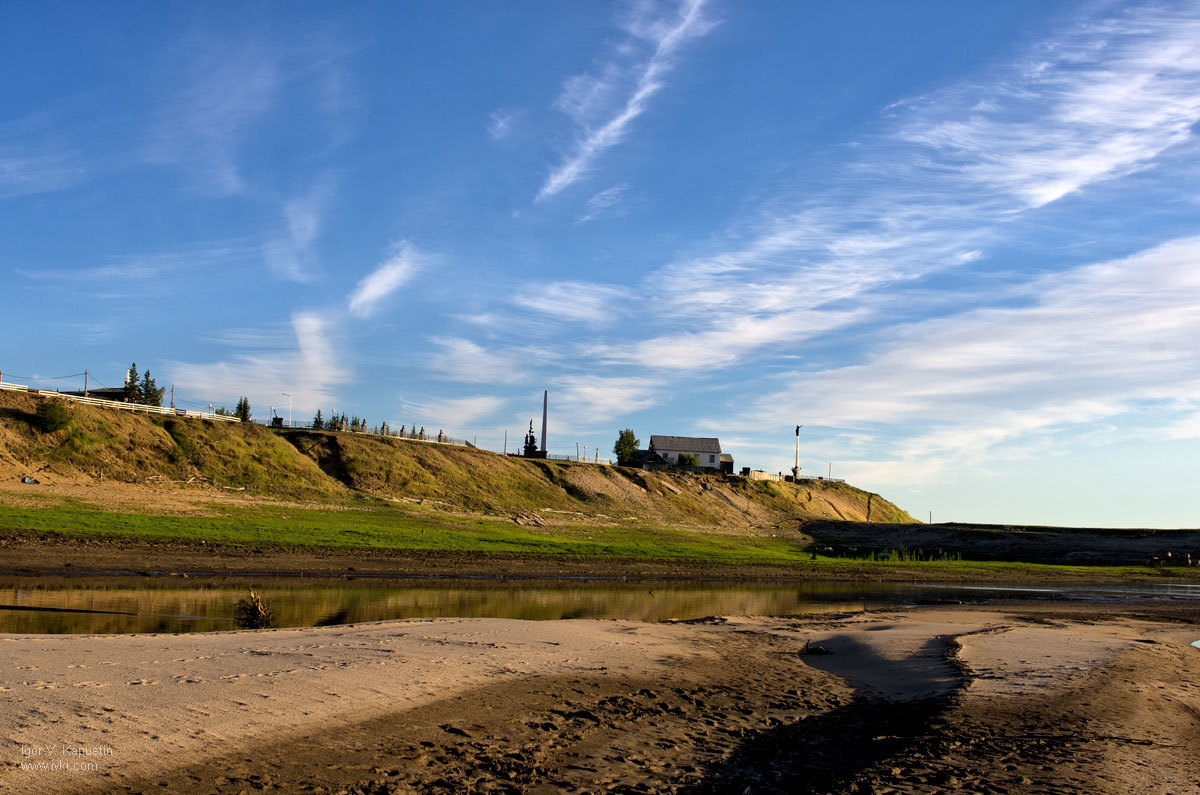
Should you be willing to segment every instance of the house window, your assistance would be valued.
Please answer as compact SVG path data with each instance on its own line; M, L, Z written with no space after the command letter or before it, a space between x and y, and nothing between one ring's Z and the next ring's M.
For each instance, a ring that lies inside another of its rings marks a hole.
M714 463L715 461L715 455L710 455L709 457L709 461L710 463Z

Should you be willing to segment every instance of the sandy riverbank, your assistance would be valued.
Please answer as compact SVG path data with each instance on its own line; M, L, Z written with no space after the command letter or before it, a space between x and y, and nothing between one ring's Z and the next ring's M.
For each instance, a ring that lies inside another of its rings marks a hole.
M336 791L722 791L750 786L752 791L1033 792L1187 792L1197 790L1194 749L1200 746L1200 652L1195 607L1128 608L1086 606L939 608L813 619L731 618L657 624L615 621L524 622L494 619L411 621L321 628L174 636L0 636L0 788L16 792L323 790ZM806 640L831 648L831 655L802 654Z

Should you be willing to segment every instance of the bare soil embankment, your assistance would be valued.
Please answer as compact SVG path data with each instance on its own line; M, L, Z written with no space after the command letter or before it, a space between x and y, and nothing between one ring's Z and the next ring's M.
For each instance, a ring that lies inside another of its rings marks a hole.
M70 426L52 433L41 430L36 418L39 397L0 391L0 481L14 483L29 475L71 497L121 506L123 500L138 500L131 491L90 489L104 483L132 484L155 489L155 501L168 509L184 508L198 492L233 499L316 502L329 505L375 499L416 503L444 511L511 518L516 523L539 527L565 522L623 523L631 520L732 532L761 531L809 518L913 522L910 516L883 498L842 483L809 481L796 485L753 482L737 477L646 472L618 467L569 462L528 460L465 447L350 433L269 430L263 426L128 414L69 402Z
M1156 557L1165 564L1161 572L1181 574L1188 570L1178 565L1190 555L1193 560L1200 559L1200 530L1122 529L995 525L957 523L904 525L814 520L802 523L801 531L812 537L817 544L832 546L835 551L849 554L878 550L923 550L928 553L943 553L977 561L1005 561L1065 565L1141 565Z
M223 510L260 505L315 511L378 512L380 522L394 522L401 507L413 522L482 518L541 534L586 536L588 528L672 529L734 543L762 539L788 545L795 553L815 544L851 558L888 550L920 550L927 556L1064 565L1143 565L1151 558L1200 558L1200 531L1089 529L954 524L924 525L878 495L841 483L808 480L797 483L752 482L738 477L651 472L585 463L527 460L464 447L351 433L270 430L261 426L129 414L69 402L67 427L49 433L38 423L37 406L47 398L0 391L0 505L54 512L59 505L81 510L154 516L210 516ZM54 554L109 561L103 569L206 570L229 571L240 562L243 569L326 573L355 566L355 552L303 549L305 543L252 545L229 556L163 536L160 543L117 541L111 551L78 541ZM600 575L628 569L625 564L544 562L515 563L509 554L499 570L486 555L439 555L429 549L416 553L400 544L391 552L363 543L365 563L382 571L447 571ZM44 567L53 557L17 547L57 540L1 525L0 564L11 570ZM676 563L651 565L644 555L647 576L709 576L709 568ZM1161 576L1200 575L1200 569L1161 568ZM748 576L779 576L763 567ZM38 479L38 485L22 484L24 476Z

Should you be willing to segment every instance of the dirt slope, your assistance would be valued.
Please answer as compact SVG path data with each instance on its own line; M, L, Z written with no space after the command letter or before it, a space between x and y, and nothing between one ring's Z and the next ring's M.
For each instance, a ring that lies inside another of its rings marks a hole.
M819 544L829 545L841 553L853 548L861 551L887 549L903 546L910 550L940 551L973 560L1017 561L1033 563L1139 565L1157 557L1165 564L1164 575L1177 571L1181 560L1200 558L1200 529L1136 529L1017 526L953 523L895 526L886 524L814 520L805 523L801 529Z
M16 480L24 476L83 485L111 481L193 489L203 485L256 498L344 501L362 497L424 502L448 510L510 516L523 523L543 524L584 519L618 522L629 517L666 524L729 529L772 528L802 519L913 522L912 518L886 500L843 483L805 481L797 485L746 481L739 477L645 472L618 467L554 461L532 461L464 447L359 434L304 431L276 432L260 426L135 415L68 402L70 426L50 434L39 429L36 412L40 397L4 392L0 394L0 480Z

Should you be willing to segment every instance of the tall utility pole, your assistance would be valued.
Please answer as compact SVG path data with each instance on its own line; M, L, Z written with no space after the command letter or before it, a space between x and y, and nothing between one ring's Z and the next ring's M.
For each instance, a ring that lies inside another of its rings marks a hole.
M505 429L504 434L504 444L503 451L504 455L507 455L507 429Z
M289 397L288 427L291 428L292 426L292 396L288 393L281 393L280 395Z
M84 398L88 397L88 371L85 367L84 378L85 378L84 383Z
M803 426L798 424L795 429L795 463L792 471L794 480L798 479L800 468L798 465L798 443L800 430Z

